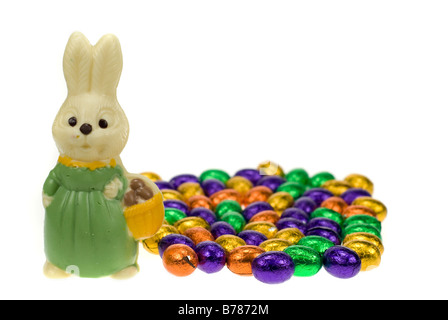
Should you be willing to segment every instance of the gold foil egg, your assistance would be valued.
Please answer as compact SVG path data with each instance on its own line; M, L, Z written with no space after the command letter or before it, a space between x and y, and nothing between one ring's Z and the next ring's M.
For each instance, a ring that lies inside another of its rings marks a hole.
M364 197L359 197L355 199L352 203L352 205L359 205L367 207L373 210L376 214L376 218L381 222L386 218L387 214L387 209L385 205L381 202L378 200L374 199L370 197Z
M288 241L294 245L298 243L301 239L305 237L305 236L299 229L295 228L284 228L286 229L279 230L274 236L275 239L283 239Z
M252 222L247 224L244 228L244 230L252 230L257 231L263 234L269 239L273 238L275 234L276 234L278 230L276 226L272 223L268 222L261 221L257 222Z
M149 252L155 254L159 254L158 247L158 245L161 239L166 236L170 234L179 234L179 232L175 227L168 224L163 224L159 230L151 237L142 241L142 244L145 249Z
M259 255L265 252L264 250L257 246L249 245L238 247L234 249L228 254L227 259L227 265L228 269L234 273L239 275L248 276L252 275L252 261Z
M170 189L162 189L161 191L164 200L176 200L185 201L185 199L182 194L178 191Z
M265 175L271 176L272 175L277 175L283 177L285 176L285 174L282 168L276 163L271 161L266 161L268 162L264 162L258 165L257 170L259 170L260 174Z
M367 241L359 240L354 240L344 244L344 246L355 251L361 259L361 271L368 271L373 269L379 266L381 261L381 253L378 247L372 243Z
M270 210L266 210L268 211L263 211L256 214L249 220L249 223L253 222L257 222L262 221L269 222L275 224L277 223L280 218L280 215L274 211Z
M162 180L162 178L158 174L151 172L144 172L140 174L148 178L152 181L153 181L153 182Z
M273 193L273 191L269 188L265 186L256 186L247 192L244 197L243 204L246 207L252 203L261 201L262 202L266 202Z
M204 192L199 183L193 182L185 182L178 187L178 191L182 194L185 199L189 199L193 196L200 195L204 195Z
M326 189L333 193L335 196L339 196L352 187L349 183L345 181L335 180L329 180L325 182L324 182L321 187L322 188Z
M196 227L201 227L206 229L210 229L210 225L203 219L199 217L194 216L190 217L183 218L175 222L174 227L176 227L178 231L182 234L184 234L186 230Z
M279 192L272 194L267 201L280 216L282 212L288 208L292 207L294 203L294 199L291 194L290 194L286 192Z
M188 229L184 231L183 235L184 235L191 239L195 245L205 241L213 241L215 240L211 232L206 229L202 227L194 227Z
M234 189L242 195L246 194L249 190L253 188L253 186L252 182L245 178L240 176L236 176L231 178L226 182L226 187L230 189Z
M341 214L342 214L343 210L348 206L346 202L341 198L339 197L334 196L329 198L328 198L321 203L321 207L327 208L335 211Z
M210 210L213 210L213 206L209 198L203 195L196 195L198 196L194 196L190 197L187 201L187 204L191 210L195 208L200 207L206 208Z
M231 252L234 249L238 247L244 246L247 244L246 243L243 239L239 237L234 235L227 234L219 237L214 241L222 247L223 247L226 253L227 254Z
M350 184L353 188L359 188L363 189L367 191L372 195L374 190L374 186L372 181L368 178L362 175L358 174L350 174L343 180Z
M365 232L356 232L358 233L353 233L346 236L343 241L342 245L346 245L345 244L355 240L360 240L369 242L375 245L379 250L381 254L381 256L384 252L384 247L382 242L380 238L373 234Z
M289 241L284 239L280 239L272 238L274 239L269 239L261 243L259 246L261 248L267 252L270 251L282 251L293 244Z

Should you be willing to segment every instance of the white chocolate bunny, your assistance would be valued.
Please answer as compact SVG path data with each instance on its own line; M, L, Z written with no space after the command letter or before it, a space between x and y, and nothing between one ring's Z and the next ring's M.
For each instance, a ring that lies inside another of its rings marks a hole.
M129 174L122 165L120 155L127 142L129 131L128 121L117 100L116 91L122 69L122 54L119 40L113 35L105 35L93 47L82 33L76 32L71 35L66 47L63 60L63 68L68 90L68 95L57 115L53 125L53 136L60 154L56 167L50 172L43 189L43 203L46 210L45 225L45 249L47 260L44 269L46 275L54 278L65 277L73 273L83 277L90 277L94 278L111 275L117 278L128 278L138 271L137 259L138 251L138 243L129 231L123 212L123 197L128 187L129 181L135 178L142 179L155 195L160 193L156 185L145 176ZM161 225L163 218L162 213L156 211L157 219Z

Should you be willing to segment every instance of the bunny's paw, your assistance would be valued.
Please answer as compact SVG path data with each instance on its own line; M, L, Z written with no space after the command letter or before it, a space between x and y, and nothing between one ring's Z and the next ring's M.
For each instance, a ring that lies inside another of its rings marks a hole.
M139 272L139 268L137 264L128 267L116 273L111 276L112 279L121 280L125 280L133 277Z
M72 275L57 267L51 263L47 261L46 262L43 269L44 273L44 274L47 278L54 279L62 279L70 277Z
M104 196L108 199L112 199L116 198L119 192L123 187L123 184L121 180L117 177L118 178L113 179L110 183L106 185L104 191L103 190Z

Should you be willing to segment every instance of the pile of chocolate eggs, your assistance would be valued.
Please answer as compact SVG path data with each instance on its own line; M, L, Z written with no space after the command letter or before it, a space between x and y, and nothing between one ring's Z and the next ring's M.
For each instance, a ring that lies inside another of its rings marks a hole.
M365 175L351 174L339 181L330 172L320 172L311 176L303 169L295 169L285 174L280 166L272 162L265 162L256 168L240 170L232 177L223 170L213 169L204 171L201 175L180 174L165 182L157 174L148 172L142 174L154 181L164 195L165 215L164 224L156 234L141 242L148 252L160 255L166 270L177 276L186 276L198 269L206 273L216 273L226 267L237 275L252 275L261 282L272 284L285 282L293 277L307 277L315 275L323 268L330 274L339 278L352 278L361 271L367 271L379 266L384 249L381 236L381 223L388 213L385 205L373 197L373 184Z

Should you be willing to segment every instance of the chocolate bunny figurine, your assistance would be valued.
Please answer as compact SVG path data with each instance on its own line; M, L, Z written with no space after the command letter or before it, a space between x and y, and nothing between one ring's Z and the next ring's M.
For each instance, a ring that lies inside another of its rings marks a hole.
M105 35L93 47L82 33L76 32L71 35L66 47L63 60L63 68L68 90L68 95L57 115L52 127L53 136L60 154L57 165L50 173L44 184L43 191L43 202L45 209L45 251L47 259L44 268L45 275L51 278L62 278L75 274L81 277L95 278L109 276L119 279L129 278L138 272L137 256L139 240L147 238L156 233L164 220L163 198L157 186L150 180L144 176L128 173L120 161L120 154L127 143L129 128L127 119L117 100L116 91L122 69L122 55L119 40L113 35ZM124 203L124 195L137 189L142 190L146 197L131 205Z

